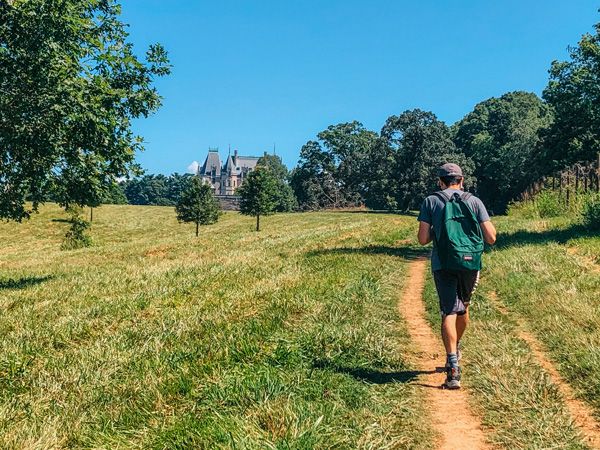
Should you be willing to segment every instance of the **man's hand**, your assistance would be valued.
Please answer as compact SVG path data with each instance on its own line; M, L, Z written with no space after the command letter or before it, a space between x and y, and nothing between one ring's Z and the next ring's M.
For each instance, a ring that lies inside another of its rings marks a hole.
M419 243L423 246L431 242L432 240L432 235L431 226L429 223L423 222L419 222L418 239Z

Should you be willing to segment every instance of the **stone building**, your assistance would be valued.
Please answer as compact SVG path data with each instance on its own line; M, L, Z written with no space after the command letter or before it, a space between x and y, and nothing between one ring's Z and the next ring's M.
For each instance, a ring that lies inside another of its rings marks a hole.
M225 164L223 164L218 152L218 148L209 148L209 152L202 166L198 167L198 176L205 182L209 182L213 188L216 197L235 195L234 194L235 189L242 185L249 173L256 167L259 157L249 156L239 156L237 149L232 156L230 151ZM265 157L268 152L264 152Z

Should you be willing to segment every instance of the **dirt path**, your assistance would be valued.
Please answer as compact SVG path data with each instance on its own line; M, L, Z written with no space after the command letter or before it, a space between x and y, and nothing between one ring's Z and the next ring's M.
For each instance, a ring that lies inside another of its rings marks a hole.
M519 337L529 345L539 365L545 369L550 376L552 382L558 387L562 394L566 405L576 425L581 431L585 439L585 443L592 448L600 449L600 425L594 418L591 408L575 397L575 393L568 383L565 382L550 360L546 356L540 345L534 337L530 333L526 331L523 321L513 316L517 323L519 330ZM505 307L500 303L495 292L488 293L492 302L501 313L505 315L509 314Z
M467 403L467 395L464 389L451 391L442 389L445 376L443 369L445 361L445 353L441 339L435 336L425 319L425 309L421 296L424 284L426 268L426 258L413 261L409 268L408 278L405 290L399 304L400 314L406 318L408 329L419 350L418 369L424 373L418 377L417 383L425 388L428 399L427 407L434 422L435 429L439 432L441 437L438 448L469 449L485 449L492 448L486 443L479 419L472 414Z

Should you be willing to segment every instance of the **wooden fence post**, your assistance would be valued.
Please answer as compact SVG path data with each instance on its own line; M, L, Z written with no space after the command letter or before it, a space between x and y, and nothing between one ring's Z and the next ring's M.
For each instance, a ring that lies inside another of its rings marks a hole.
M567 172L566 177L566 205L569 206L570 194L570 190L569 186L570 182L570 174L571 173Z

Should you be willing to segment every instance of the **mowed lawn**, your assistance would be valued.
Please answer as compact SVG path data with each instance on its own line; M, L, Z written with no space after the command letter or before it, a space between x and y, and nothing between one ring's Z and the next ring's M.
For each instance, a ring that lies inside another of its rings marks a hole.
M193 225L178 224L172 207L106 206L95 209L92 232L95 247L61 252L60 243L69 226L66 214L50 203L28 222L0 224L0 448L80 448L159 449L222 448L432 448L435 437L424 410L423 392L406 381L415 375L409 361L415 350L397 308L409 261L417 253L415 216L353 212L333 212L278 215L260 220L264 231L254 232L254 219L228 212L217 224L203 228L196 239Z

